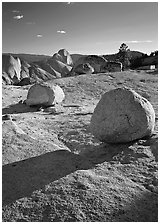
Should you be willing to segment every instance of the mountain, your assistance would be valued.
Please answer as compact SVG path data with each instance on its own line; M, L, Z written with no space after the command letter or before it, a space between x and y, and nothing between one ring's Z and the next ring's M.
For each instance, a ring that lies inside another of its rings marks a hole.
M142 62L143 65L157 65L158 67L158 55L154 55L156 56L149 56L143 59Z
M129 53L130 59L133 59L131 60L138 58L139 58L145 55L144 53L137 51L130 51ZM117 55L118 57L118 53L115 54L103 55L104 58L110 61L114 61L118 59Z
M8 53L3 53L3 55L13 55L11 56L16 57L20 58L20 59L25 61L29 63L36 62L42 60L48 59L52 57L51 56L43 55L29 54L24 54L18 53L20 54Z

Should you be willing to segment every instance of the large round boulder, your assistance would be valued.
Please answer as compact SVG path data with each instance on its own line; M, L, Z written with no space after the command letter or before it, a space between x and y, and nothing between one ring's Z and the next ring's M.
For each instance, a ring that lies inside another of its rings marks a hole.
M32 86L31 87L28 92L27 98L25 102L26 102L27 105L31 106L35 106L39 105L44 106L49 106L53 105L57 103L61 103L64 100L65 96L64 92L63 92L62 88L57 85L54 85L50 83L45 82L47 83L36 84Z
M112 143L123 143L128 142L145 137L152 135L154 129L155 121L155 113L153 108L150 102L146 99L131 89L124 87L122 88L118 88L105 93L100 100L97 105L92 116L91 120L90 129L94 136L98 139L103 142Z

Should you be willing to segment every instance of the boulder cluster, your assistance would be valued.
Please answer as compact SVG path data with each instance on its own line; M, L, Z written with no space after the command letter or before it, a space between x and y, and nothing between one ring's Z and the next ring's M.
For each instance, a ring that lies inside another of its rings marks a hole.
M59 78L66 76L71 70L73 66L73 62L71 57L69 53L64 49L60 49L58 53L54 54L53 56L46 60L43 60L32 63L28 63L25 61L17 57L14 57L11 55L4 54L2 57L2 76L3 82L4 84L23 85L34 83L38 83L43 81L47 81L52 79Z
M61 87L53 84L51 80L54 78L58 78L83 74L89 74L110 71L117 71L121 70L122 66L120 62L108 61L103 57L95 55L90 55L81 57L74 62L69 52L64 49L61 49L51 57L44 60L29 64L26 62L10 55L3 55L2 73L3 82L9 84L24 85L33 84L30 88L25 103L29 106L51 107L64 101L65 95ZM121 88L117 88L105 93L97 105L91 119L90 129L92 134L98 139L103 142L112 143L122 143L131 141L152 135L155 123L155 113L153 108L149 101L131 89L125 87Z
M96 55L81 55L75 60L73 60L72 55L70 55L68 51L64 49L61 49L51 57L48 57L42 60L34 62L27 62L24 60L15 56L4 54L2 56L2 78L3 84L21 85L20 86L36 83L38 83L58 78L70 76L74 76L83 74L102 73L107 72L122 71L122 64L119 62L113 62L107 61L104 57Z
M98 103L91 118L90 129L91 133L98 139L103 142L110 143L121 143L130 142L142 138L151 136L153 134L155 122L155 113L153 108L151 104L148 100L141 96L133 90L125 87L111 90L103 95L101 99ZM45 107L52 106L56 104L60 104L64 99L65 95L62 89L57 84L56 86L48 82L45 83L32 85L29 91L25 103L30 106L41 106Z

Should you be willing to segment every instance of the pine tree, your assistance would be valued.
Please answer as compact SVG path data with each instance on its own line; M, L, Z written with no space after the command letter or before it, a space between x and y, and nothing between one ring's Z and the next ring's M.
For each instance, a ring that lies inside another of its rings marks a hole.
M130 57L130 50L126 44L124 43L122 43L119 49L118 56L118 60L122 63L123 67L123 70L127 69L128 67L129 69L130 63L130 59L129 61Z

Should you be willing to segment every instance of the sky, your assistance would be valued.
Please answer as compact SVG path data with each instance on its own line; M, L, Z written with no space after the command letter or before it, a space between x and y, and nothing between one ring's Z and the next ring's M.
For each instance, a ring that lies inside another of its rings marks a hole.
M2 53L23 53L52 55L60 50L64 48L72 54L74 53L89 54L99 54L97 55L117 53L120 46L123 42L127 44L130 50L136 50L148 54L158 49L158 2L2 2Z

